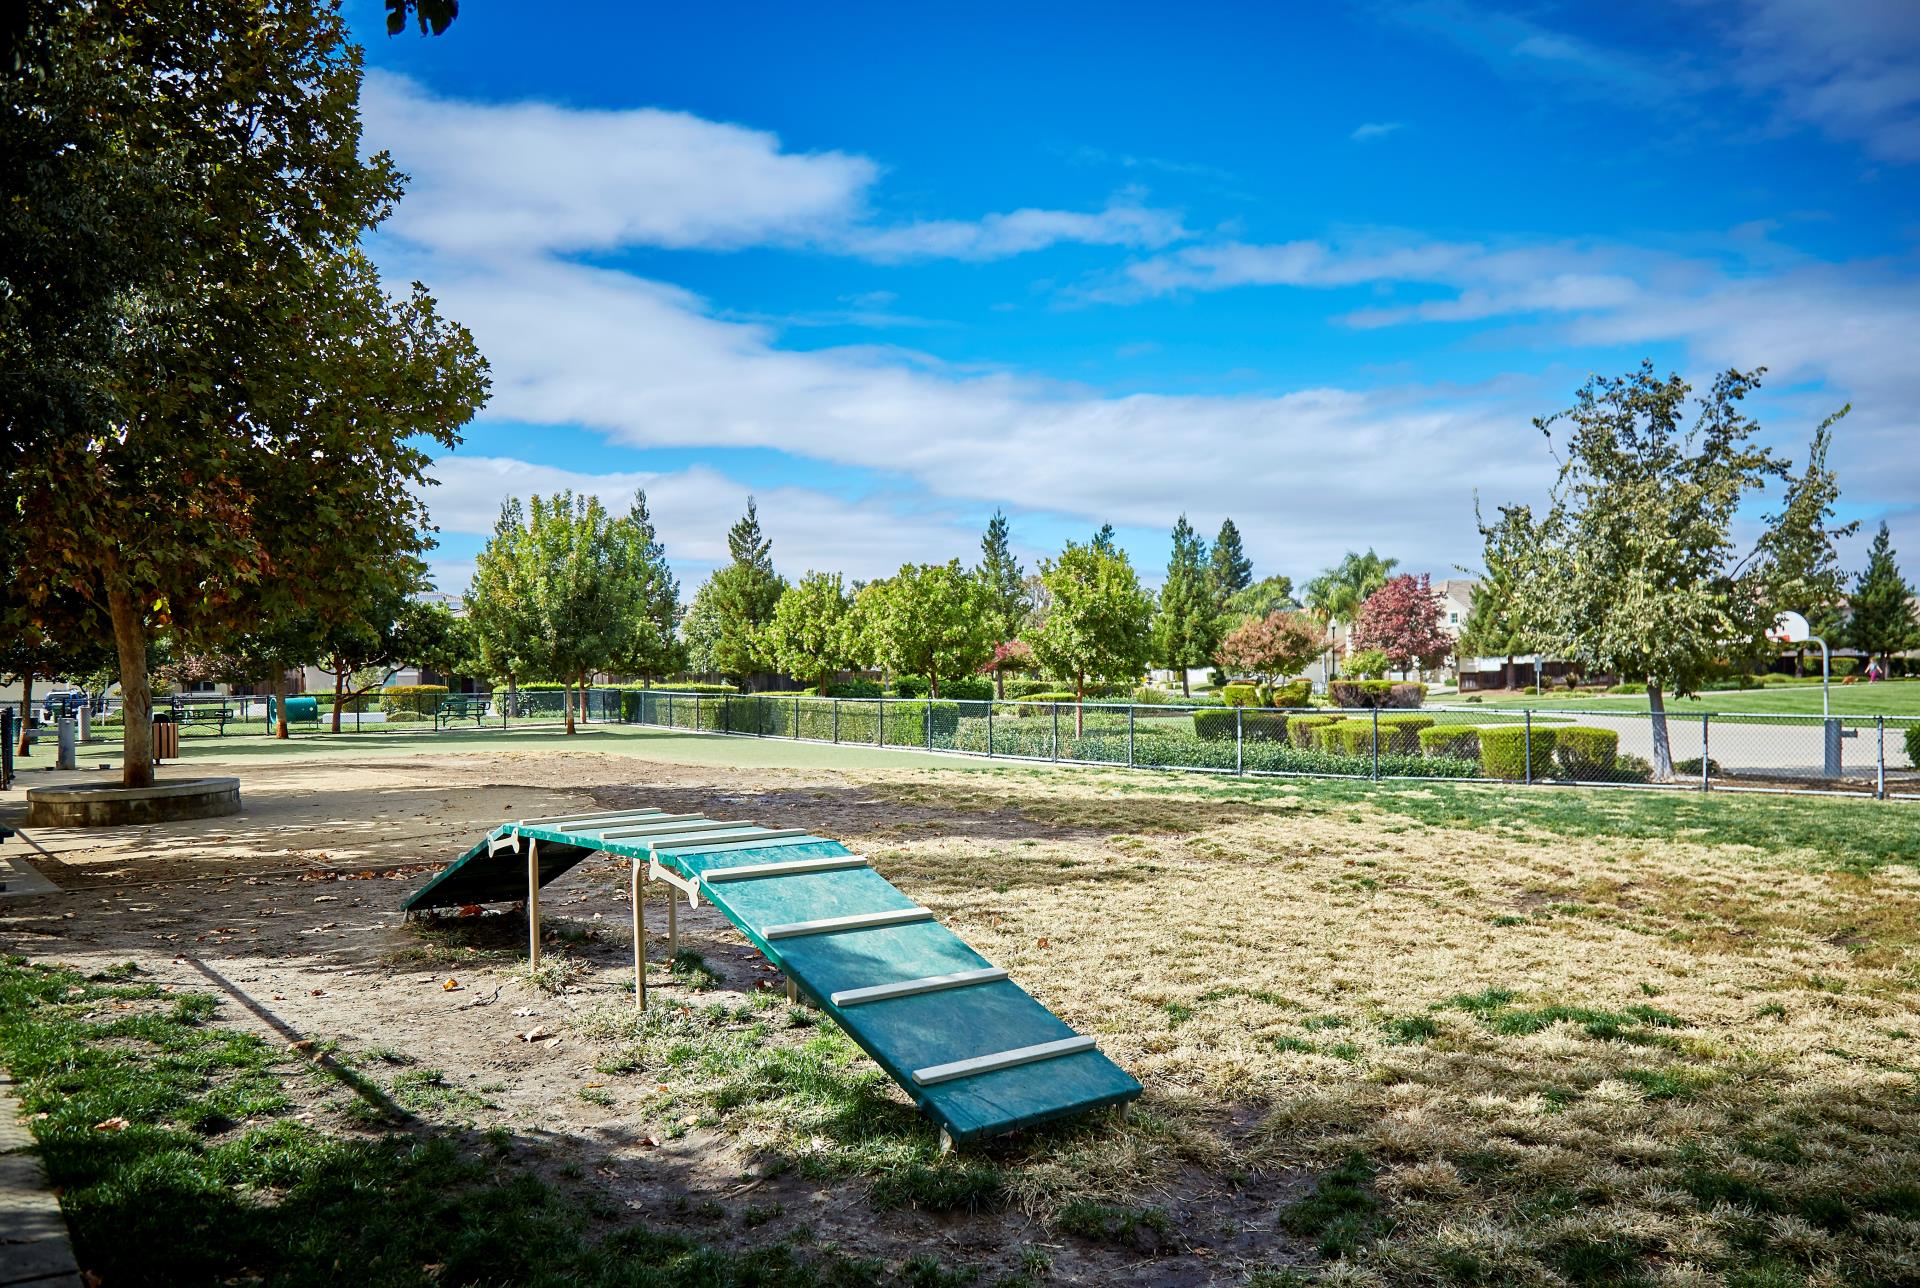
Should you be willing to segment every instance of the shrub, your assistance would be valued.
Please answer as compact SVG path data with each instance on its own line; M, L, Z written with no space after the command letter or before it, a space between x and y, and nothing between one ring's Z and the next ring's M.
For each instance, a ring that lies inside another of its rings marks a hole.
M1238 713L1232 709L1196 711L1192 714L1195 735L1204 740L1235 740L1237 733Z
M1069 691L1034 692L1017 699L1015 706L1029 709L1018 713L1023 715L1046 704L1075 704L1077 700L1076 695Z
M1530 696L1537 696L1541 690L1538 685L1531 684L1524 687L1521 691L1523 695Z
M408 685L387 687L381 691L380 710L387 715L405 715L430 716L434 714L441 699L447 695L449 689L444 685Z
M1261 698L1261 692L1258 686L1248 683L1234 683L1223 687L1219 692L1226 707L1250 707L1265 705Z
M1355 677L1364 680L1381 680L1390 665L1390 659L1383 650L1374 649L1352 651L1345 660L1343 669Z
M883 695L883 688L880 683L866 678L855 678L850 680L831 682L825 687L827 696L837 698L876 698Z
M1328 687L1334 706L1351 709L1378 708L1417 708L1422 704L1427 688L1425 684L1414 682L1398 682L1382 680L1333 680Z
M1555 730L1554 758L1563 777L1578 780L1608 780L1612 777L1618 753L1619 734L1613 730L1581 727L1566 727Z
M1016 699L1037 694L1047 694L1064 690L1071 694L1071 681L1057 678L1037 679L1024 677L1007 679L1006 694L1009 699ZM1103 699L1130 692L1133 685L1116 685L1089 681L1084 688L1088 700Z
M1853 675L1859 668L1859 660L1851 657L1830 658L1830 674L1842 677Z
M1428 756L1453 757L1478 761L1480 757L1479 740L1479 728L1470 726L1449 725L1424 728L1418 731L1417 740L1421 751Z
M1605 693L1611 695L1628 696L1645 694L1645 688L1642 684L1622 683L1613 685L1605 689Z
M1405 755L1417 754L1420 750L1418 734L1435 724L1434 718L1426 716L1396 715L1378 717L1382 751Z
M1273 686L1269 691L1267 705L1278 708L1303 708L1309 705L1311 697L1311 681L1302 678L1291 680L1284 684Z
M1488 776L1503 779L1546 778L1552 768L1555 734L1553 729L1533 728L1529 739L1528 730L1523 725L1506 725L1482 729L1479 734L1481 766Z
M736 694L740 691L737 685L722 683L675 682L662 686L663 690L679 694ZM521 685L522 689L536 686Z
M1674 762L1674 770L1677 777L1686 778L1698 778L1702 772L1702 763L1701 758L1695 757ZM1706 772L1709 777L1720 777L1722 772L1720 763L1708 757L1706 764Z
M1269 710L1228 708L1220 710L1196 711L1192 713L1195 734L1203 739L1233 741L1237 736L1248 742L1286 742L1289 718L1286 714Z
M1288 739L1295 748L1304 750L1313 747L1313 734L1316 729L1339 722L1345 718L1339 715L1312 715L1289 718Z
M837 736L842 743L875 743L880 733L881 709L884 705L884 733L886 745L915 747L928 745L930 718L932 746L951 746L961 713L961 703L941 699L929 702L845 702L756 694L703 703L699 715L701 729L773 737L797 737L830 740ZM686 724L691 720L691 706L681 706L675 723Z
M1616 758L1612 772L1612 780L1616 782L1629 783L1649 783L1652 778L1652 765L1643 758L1627 753L1619 753Z
M1372 756L1304 750L1280 741L1250 741L1237 749L1231 739L1201 738L1186 732L1136 731L1132 762L1139 767L1233 771L1237 758L1248 773L1291 773L1366 777L1373 773ZM1076 736L1064 722L1060 731L1059 758L1089 763L1127 763L1125 731L1095 730ZM1471 759L1383 754L1378 760L1381 776L1478 777L1479 766ZM995 754L1048 758L1053 752L1051 726L996 721L992 733ZM985 719L963 719L955 739L960 750L984 752L988 745Z

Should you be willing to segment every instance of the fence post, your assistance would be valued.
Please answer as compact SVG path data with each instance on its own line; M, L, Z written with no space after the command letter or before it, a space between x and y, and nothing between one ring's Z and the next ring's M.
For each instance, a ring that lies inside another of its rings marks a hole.
M700 731L701 727L700 714L700 703L701 697L700 693L696 691L694 695L694 704L693 727L694 731Z
M991 759L994 755L994 710L995 704L993 700L989 698L987 717L987 756Z
M839 741L840 713L840 700L837 696L831 699L832 704L831 713L831 740L836 746Z
M1702 793L1710 791L1710 713L1703 712L1701 716L1702 733L1701 786Z
M925 702L923 718L925 746L926 750L931 751L933 747L932 711L933 701L930 695Z
M1127 741L1127 764L1130 769L1135 768L1135 725L1136 707L1130 704L1128 708Z
M1882 800L1886 798L1886 778L1885 715L1876 716L1877 738L1876 790L1875 797Z
M1372 710L1372 734L1371 741L1372 763L1372 778L1376 783L1380 778L1379 760L1379 708L1375 706Z
M1523 708L1523 717L1524 723L1523 744L1524 781L1528 785L1532 784L1531 731L1531 708Z
M793 700L793 738L798 741L800 737L800 728L801 698L796 695Z
M1059 702L1050 703L1052 710L1052 730L1051 759L1057 761L1059 757Z
M1244 707L1235 706L1236 726L1236 760L1235 771L1236 775L1244 776Z
M876 698L876 746L884 748L885 697Z

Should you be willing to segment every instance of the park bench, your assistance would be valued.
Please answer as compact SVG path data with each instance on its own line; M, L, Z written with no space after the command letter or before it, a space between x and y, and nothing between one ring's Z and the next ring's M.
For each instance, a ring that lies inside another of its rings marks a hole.
M214 726L217 734L223 736L226 724L234 716L230 704L224 701L176 701L172 705L172 714L175 724L185 727L189 725Z
M435 729L447 728L456 721L473 720L478 727L489 713L491 700L487 694L457 694L444 696L437 705L435 713Z

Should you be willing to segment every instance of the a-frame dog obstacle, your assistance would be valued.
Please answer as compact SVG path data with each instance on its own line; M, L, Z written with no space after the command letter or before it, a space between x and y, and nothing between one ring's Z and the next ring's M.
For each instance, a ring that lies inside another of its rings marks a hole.
M786 975L789 985L831 1017L941 1127L943 1147L1130 1101L1142 1093L1140 1084L959 938L840 843L805 832L644 809L514 821L497 827L405 901L407 911L524 899L529 912L531 963L539 964L539 889L596 852L615 855L630 863L636 1004L647 1006L643 912L648 882L666 883L669 945L677 952L677 894L713 905Z

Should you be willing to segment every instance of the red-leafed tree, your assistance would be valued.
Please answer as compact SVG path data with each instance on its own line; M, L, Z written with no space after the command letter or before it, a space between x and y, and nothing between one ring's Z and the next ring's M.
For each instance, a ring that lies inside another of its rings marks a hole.
M995 676L997 697L1005 699L1005 678L1008 673L1033 671L1038 664L1031 646L1018 638L1004 641L994 646L993 655L981 670Z
M1454 642L1441 626L1441 609L1432 592L1427 574L1396 576L1366 599L1360 609L1353 627L1351 642L1354 649L1376 649L1386 654L1392 667L1398 670L1430 669L1441 665L1454 649Z
M1214 655L1215 662L1231 676L1250 676L1272 684L1294 674L1317 654L1320 648L1320 632L1316 624L1302 613L1278 611L1249 621L1228 632Z

